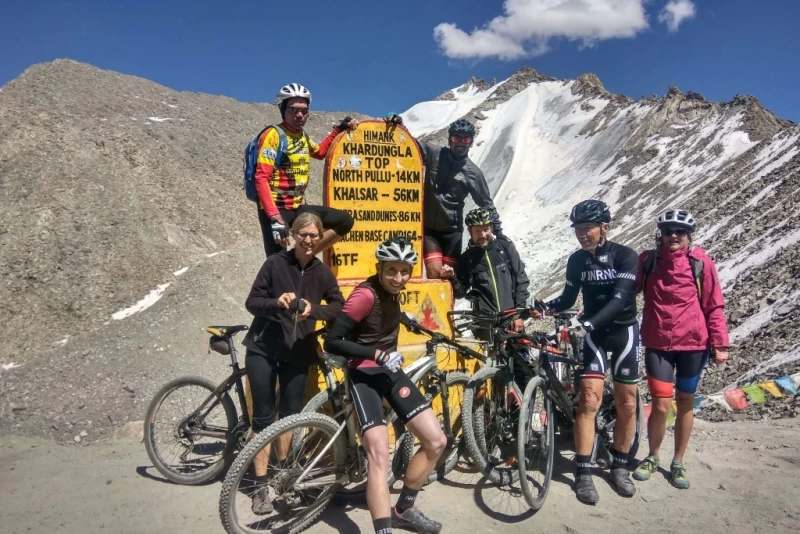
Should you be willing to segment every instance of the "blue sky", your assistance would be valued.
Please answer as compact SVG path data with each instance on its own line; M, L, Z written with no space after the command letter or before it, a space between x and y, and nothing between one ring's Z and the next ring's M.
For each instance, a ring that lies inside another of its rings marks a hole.
M71 58L103 68L148 78L173 89L227 95L242 101L271 102L278 87L293 80L307 85L314 95L313 108L378 114L403 110L464 82L470 76L501 80L525 65L560 78L573 78L585 72L596 72L608 90L634 97L664 94L669 84L699 92L710 100L730 100L736 93L752 93L779 116L800 122L798 51L800 40L795 21L800 20L800 0L481 0L329 1L307 0L303 2L178 0L98 1L42 1L34 2L4 2L0 19L0 84L5 84L33 64L60 58ZM616 4L618 11L585 12L588 4L603 7Z

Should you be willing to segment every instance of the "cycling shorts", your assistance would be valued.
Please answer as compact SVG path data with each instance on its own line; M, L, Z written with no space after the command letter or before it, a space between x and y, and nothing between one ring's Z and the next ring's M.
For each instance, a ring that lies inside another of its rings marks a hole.
M372 368L350 369L349 374L351 385L352 396L360 424L362 434L371 428L381 425L386 425L382 400L384 397L396 414L405 424L430 406L426 399L402 369L395 372L380 367Z
M639 367L641 356L641 351L638 322L627 326L615 326L611 329L593 331L584 337L583 348L583 367L581 371L581 378L597 378L604 379L606 375L607 365L610 355L610 365L614 381L630 384L636 384L639 379Z
M677 390L684 393L695 394L701 374L708 361L709 355L709 350L697 351L664 351L653 349L645 349L645 366L647 374L648 386L652 396L658 398L673 398L673 380Z
M425 229L424 233L424 245L423 250L424 262L426 265L434 262L440 262L455 268L462 251L462 231L444 232Z

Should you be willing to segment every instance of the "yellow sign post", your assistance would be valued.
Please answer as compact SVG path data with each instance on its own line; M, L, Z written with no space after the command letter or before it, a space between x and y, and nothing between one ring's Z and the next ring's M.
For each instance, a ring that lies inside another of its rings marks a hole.
M380 243L393 236L405 235L415 244L418 254L422 257L423 162L419 149L412 137L402 126L387 125L384 121L371 120L361 122L356 130L343 133L336 139L327 156L325 170L325 205L347 212L355 221L353 228L327 255L328 265L340 280L363 280L375 273L374 251ZM422 279L422 262L413 271L412 278Z

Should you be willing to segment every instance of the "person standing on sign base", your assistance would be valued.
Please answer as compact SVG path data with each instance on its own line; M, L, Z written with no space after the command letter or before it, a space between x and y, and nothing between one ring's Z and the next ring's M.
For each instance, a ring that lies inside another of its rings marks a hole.
M318 146L303 129L308 119L311 94L309 90L297 83L291 83L281 88L277 95L282 122L268 127L261 133L258 143L258 157L254 180L259 203L258 213L266 255L270 256L285 248L288 231L296 217L304 212L315 212L321 219L324 229L322 237L315 245L314 254L318 254L338 241L351 230L354 222L351 216L345 212L331 208L306 205L304 194L309 180L310 158L321 160L325 158L330 145L339 133L357 127L358 121L349 117L342 120Z
M491 213L494 237L509 242L503 233L499 216L493 202L483 172L467 157L476 133L474 127L468 120L460 119L451 124L448 129L449 141L448 147L442 147L414 139L423 155L425 171L423 218L424 222L424 262L428 278L451 278L462 251L463 213L466 197L470 196L478 207L486 209ZM402 125L402 118L396 114L389 114L385 120L390 123Z

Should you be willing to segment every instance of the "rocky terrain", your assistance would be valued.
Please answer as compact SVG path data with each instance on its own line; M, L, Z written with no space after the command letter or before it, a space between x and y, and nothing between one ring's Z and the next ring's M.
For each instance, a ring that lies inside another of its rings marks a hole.
M603 198L613 207L612 238L640 251L653 247L657 214L676 205L692 211L699 222L694 242L708 251L716 263L725 296L728 322L735 343L730 363L720 369L708 369L701 390L710 393L800 371L800 335L794 325L800 317L800 264L795 259L800 251L800 126L766 111L754 96L738 95L728 102L710 102L696 92L669 87L665 96L635 99L609 93L595 74L586 74L575 80L557 80L526 67L504 81L491 83L475 78L429 102L419 103L403 114L411 132L444 143L448 123L462 116L474 121L478 130L471 156L484 171L507 231L520 249L532 282L532 293L548 296L562 290L566 257L577 248L567 220L570 207L584 198ZM783 406L766 412L784 414Z
M150 395L169 378L192 373L221 379L227 369L219 354L207 354L207 336L200 328L210 324L249 324L250 316L242 305L264 256L255 207L242 190L242 151L245 144L267 124L280 120L276 105L244 103L226 97L174 91L150 81L67 60L33 66L0 90L0 280L0 317L9 341L0 348L0 431L70 440L84 432L88 441L130 420L142 419ZM312 137L320 141L346 114L362 117L354 113L312 112L307 126ZM321 201L322 162L313 160L309 200ZM127 317L125 311L155 291L163 291L161 299L145 312ZM277 87L265 89L264 100L272 100Z
M245 199L241 183L241 152L245 143L266 124L279 119L272 104L244 104L225 97L173 91L149 81L66 60L34 66L0 90L0 318L11 340L0 348L0 432L88 443L143 415L151 395L168 379L190 373L220 379L227 373L226 358L207 351L206 325L250 323L243 302L263 257L254 204ZM701 388L707 392L799 371L797 323L800 305L798 194L800 190L800 127L776 117L750 96L738 96L726 103L709 102L696 93L670 88L663 97L634 99L608 93L594 74L561 81L528 68L495 84L474 79L404 113L412 133L443 142L445 125L462 116L475 121L479 130L473 155L486 173L507 230L523 253L536 294L547 295L560 289L566 257L576 248L566 220L570 206L586 197L604 197L614 208L613 238L642 250L652 244L655 215L668 206L680 205L693 211L701 222L696 241L714 256L724 288L730 327L736 341L730 365L708 371ZM347 113L312 112L309 132L319 140ZM309 200L321 199L321 162L313 161ZM766 408L766 415L789 415L797 405L790 402Z

